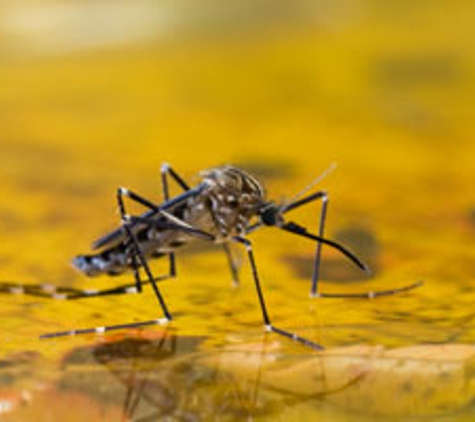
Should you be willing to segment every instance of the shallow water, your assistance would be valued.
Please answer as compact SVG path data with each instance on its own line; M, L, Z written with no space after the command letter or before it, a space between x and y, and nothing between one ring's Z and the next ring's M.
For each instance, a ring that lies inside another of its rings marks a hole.
M256 11L241 15L240 24L207 28L188 20L176 37L135 39L121 45L116 36L98 36L98 45L67 49L62 33L69 27L51 27L62 41L56 45L47 33L14 32L11 19L2 42L5 55L0 64L0 263L0 281L26 287L46 283L65 288L109 288L132 281L131 275L86 279L68 264L74 255L87 252L91 241L119 224L115 201L116 186L127 186L159 202L159 163L166 160L190 182L201 169L229 162L253 172L277 201L291 198L335 161L339 167L317 186L331 194L326 236L346 244L373 268L372 276L360 272L334 251L324 248L321 292L354 292L397 288L423 279L425 286L404 294L372 300L309 298L313 243L272 228L259 230L251 236L273 323L326 346L324 354L264 331L245 251L235 250L241 261L241 285L234 289L222 250L202 243L178 253L178 278L160 284L175 319L169 326L42 340L38 336L49 332L161 318L159 309L148 285L143 294L76 300L55 300L22 294L1 295L0 414L3 421L162 420L381 420L469 421L474 417L474 320L475 226L473 114L473 36L469 36L473 11L454 5L448 15L444 3L391 6L342 1L338 10L328 6L317 13L319 20L253 19L253 25L243 25ZM291 216L316 232L318 206L309 205ZM156 274L167 272L167 262L154 263Z

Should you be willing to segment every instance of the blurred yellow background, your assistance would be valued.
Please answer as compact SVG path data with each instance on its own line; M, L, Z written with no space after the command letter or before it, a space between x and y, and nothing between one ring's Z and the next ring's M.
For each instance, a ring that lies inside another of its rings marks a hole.
M215 1L3 0L0 25L0 279L28 283L50 282L61 286L112 287L117 279L87 280L68 265L72 256L87 251L92 240L118 223L114 194L117 186L127 186L159 202L159 167L165 160L190 181L202 169L226 163L242 166L259 176L276 201L291 197L334 162L339 168L318 185L331 193L327 235L349 245L375 268L374 277L367 280L331 251L325 251L323 291L356 291L397 287L423 278L427 285L409 295L373 302L309 301L308 296L312 243L268 230L253 236L271 313L281 325L295 328L329 346L358 342L389 345L473 341L474 260L475 208L474 187L475 132L475 6L469 0L444 1L322 0L318 1L248 0L236 2ZM179 256L179 280L164 284L165 295L178 315L179 333L217 335L219 325L227 333L260 332L260 316L247 265L242 268L243 287L234 299L224 259L219 253L197 254ZM50 357L86 339L39 347L35 336L48 331L155 317L154 299L148 291L146 297L98 299L92 304L38 301L2 296L2 313L7 351L39 348ZM310 206L294 217L316 231L317 207ZM225 319L230 307L237 313L236 319Z

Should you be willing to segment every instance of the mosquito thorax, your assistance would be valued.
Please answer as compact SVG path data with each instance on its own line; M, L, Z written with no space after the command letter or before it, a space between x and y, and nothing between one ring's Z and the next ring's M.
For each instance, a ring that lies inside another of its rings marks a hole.
M200 174L206 187L200 195L193 200L193 204L190 208L190 213L193 213L199 203L203 203L203 208L210 213L212 224L206 227L208 231L218 229L218 237L222 238L235 235L240 235L244 234L251 218L255 216L263 203L265 203L265 193L264 189L257 179L242 169L228 165L212 168L201 172ZM201 211L197 211L196 215L201 214Z

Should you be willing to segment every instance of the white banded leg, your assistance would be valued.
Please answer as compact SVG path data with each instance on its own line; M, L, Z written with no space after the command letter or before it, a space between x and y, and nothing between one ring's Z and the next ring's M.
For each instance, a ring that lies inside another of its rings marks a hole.
M233 240L245 246L248 255L248 259L250 263L253 277L261 311L265 328L269 332L274 332L288 338L317 350L323 350L324 348L319 344L298 335L274 326L271 321L266 305L262 289L260 282L256 265L251 240L241 237L235 237Z
M328 204L328 194L324 191L318 191L288 205L284 209L285 213L317 200L322 200L322 205L320 210L320 214L318 228L318 237L324 237L325 226ZM311 298L318 296L318 284L320 277L322 243L317 240L312 278L310 293Z

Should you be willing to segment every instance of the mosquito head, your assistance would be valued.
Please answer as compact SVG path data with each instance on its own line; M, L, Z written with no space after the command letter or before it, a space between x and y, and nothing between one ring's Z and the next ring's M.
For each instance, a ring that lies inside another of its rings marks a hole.
M274 202L268 202L263 205L259 211L259 217L262 223L267 226L279 226L283 223L283 219L280 207L278 207Z

